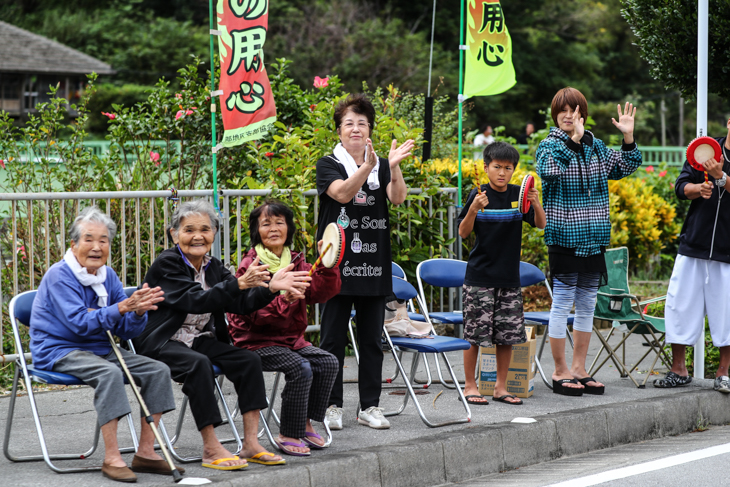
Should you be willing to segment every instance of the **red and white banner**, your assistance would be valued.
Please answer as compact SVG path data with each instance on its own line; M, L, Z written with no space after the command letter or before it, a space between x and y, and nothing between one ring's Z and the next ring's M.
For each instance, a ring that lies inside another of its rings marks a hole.
M219 48L221 75L219 89L223 91L220 101L224 128L222 147L230 147L261 138L265 135L276 120L276 111L273 96L264 63L263 47L266 39L268 24L268 0L217 0L217 21L219 34Z

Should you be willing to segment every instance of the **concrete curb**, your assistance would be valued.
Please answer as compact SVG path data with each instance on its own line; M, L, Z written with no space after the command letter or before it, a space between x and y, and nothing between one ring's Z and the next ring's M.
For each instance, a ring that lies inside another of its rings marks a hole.
M232 477L223 475L209 478L217 485L235 487L269 487L273 485L322 486L336 486L421 487L461 481L573 455L620 445L691 432L701 425L724 425L730 423L730 395L723 395L711 390L679 392L673 395L562 412L535 417L538 422L527 424L504 423L480 426L468 426L460 431L445 433L437 439L431 437L359 450L352 450L319 459L313 457L304 465L260 469Z

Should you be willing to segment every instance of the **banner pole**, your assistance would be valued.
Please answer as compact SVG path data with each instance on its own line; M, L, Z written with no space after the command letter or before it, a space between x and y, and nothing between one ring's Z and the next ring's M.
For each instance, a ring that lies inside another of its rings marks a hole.
M461 0L460 21L460 34L459 57L459 84L458 107L458 114L459 118L458 125L458 197L458 206L462 207L462 142L463 134L462 121L463 99L463 74L464 52L465 41L464 34L464 29L465 3L470 0Z
M211 125L212 135L211 139L212 155L213 192L214 207L220 211L219 207L217 181L216 130L215 120L216 106L215 99L212 94L215 90L214 47L214 36L211 32L210 37L210 56L211 90ZM209 0L210 30L216 30L216 23L214 15L213 0Z

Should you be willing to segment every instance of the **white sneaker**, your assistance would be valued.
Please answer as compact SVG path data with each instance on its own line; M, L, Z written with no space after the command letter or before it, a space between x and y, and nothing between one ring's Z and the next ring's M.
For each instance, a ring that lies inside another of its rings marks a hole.
M337 407L333 405L327 408L325 416L324 423L327 424L330 430L343 430L342 418L343 414L343 409Z
M390 428L390 422L384 417L382 408L373 406L368 408L364 411L360 410L358 414L358 423L368 426L375 429L386 429Z

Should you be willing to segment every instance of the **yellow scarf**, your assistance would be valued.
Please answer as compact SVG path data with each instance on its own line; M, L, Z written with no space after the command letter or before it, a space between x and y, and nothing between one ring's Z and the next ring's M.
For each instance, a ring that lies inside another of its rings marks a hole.
M276 254L267 249L261 244L256 244L255 250L262 264L268 264L269 266L268 270L273 274L279 270L288 266L291 262L291 248L285 247L282 253L281 257L277 257Z

